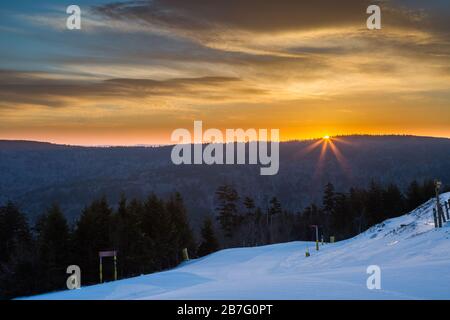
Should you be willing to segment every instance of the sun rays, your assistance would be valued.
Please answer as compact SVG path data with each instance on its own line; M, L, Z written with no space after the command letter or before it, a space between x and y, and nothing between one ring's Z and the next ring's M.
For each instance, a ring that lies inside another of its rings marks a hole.
M342 137L333 137L326 135L321 138L315 141L305 148L305 154L311 153L318 148L320 148L320 152L318 157L313 176L315 180L321 178L323 171L327 155L328 155L329 151L336 160L339 166L343 171L347 177L350 177L351 171L347 161L345 157L339 148L338 144L344 144L351 145L352 143Z

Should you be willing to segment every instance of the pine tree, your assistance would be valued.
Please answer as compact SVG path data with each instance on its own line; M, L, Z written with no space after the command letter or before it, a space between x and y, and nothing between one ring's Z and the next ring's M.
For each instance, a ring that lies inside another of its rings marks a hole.
M383 221L384 216L383 197L383 192L382 188L379 184L372 180L369 186L369 190L367 191L366 208L367 216L369 225L374 225Z
M171 218L166 209L165 203L154 194L151 194L144 203L141 224L142 229L141 229L144 239L145 264L148 271L162 270L172 265L173 257L173 248L171 242L171 237L175 229L175 226L171 224Z
M277 219L274 217L277 217L281 215L282 211L281 204L277 197L273 197L270 201L270 206L268 212L268 220L269 218L268 225L269 238L268 242L272 244L275 239L274 224L274 219Z
M255 210L255 205L254 201L250 196L249 198L248 196L244 198L244 202L243 203L246 209L247 209L247 213L249 214L253 213L254 208Z
M69 264L70 251L70 236L68 224L58 205L54 204L40 220L39 224L37 240L39 263L41 267L41 278L44 284L42 288L46 291L65 288L66 269Z
M39 286L38 280L35 273L37 260L35 254L33 238L25 215L12 202L8 202L5 206L0 207L0 299L7 299L23 295L30 295L36 293Z
M211 219L207 218L204 221L203 226L201 230L201 243L197 251L197 255L200 257L204 256L213 252L217 251L219 247L219 245L218 241L215 236Z
M175 265L181 261L181 251L186 247L190 252L194 252L195 245L193 236L192 231L189 225L188 220L186 209L183 202L181 195L177 192L169 198L166 206L168 214L170 215L171 223L173 227L171 240L173 256Z
M357 189L355 188L351 188L349 193L350 209L354 218L353 217L353 222L352 235L358 234L367 228L367 219L365 205L366 194L365 190Z
M326 214L332 214L333 210L334 210L335 198L335 191L334 186L332 183L328 182L325 187L323 197L323 209Z
M238 217L237 202L239 198L237 191L231 186L227 185L223 185L218 188L216 192L216 196L218 201L217 211L218 209L218 219L223 231L226 238L231 239L233 235L234 230L238 223Z
M421 189L418 182L415 179L409 186L406 193L407 203L408 210L412 210L414 209L422 203Z
M96 283L100 280L98 271L99 265L99 260L98 255L99 251L114 249L111 234L111 219L112 211L107 202L105 197L101 199L93 201L91 205L84 209L77 224L74 236L74 244L77 264L79 265L83 273L83 281L86 283ZM105 269L105 274L107 273Z
M391 183L387 187L383 192L382 198L383 198L384 213L383 220L401 215L405 210L404 198L399 188L395 184Z
M244 198L243 204L246 210L246 212L241 225L240 232L243 239L244 245L254 245L257 241L257 231L258 225L255 209L255 203L252 198L248 196Z
M7 202L6 206L0 207L0 263L9 261L12 256L21 250L21 248L29 246L32 239L30 229L28 223L24 214L20 212L18 208L11 202Z
M128 204L126 197L122 194L119 204L118 209L113 218L114 221L113 226L113 237L114 247L118 252L119 276L123 277L126 276L132 276L140 273L138 258L140 253L139 248L141 243L140 234L138 228L138 216L141 207L138 201L135 200Z

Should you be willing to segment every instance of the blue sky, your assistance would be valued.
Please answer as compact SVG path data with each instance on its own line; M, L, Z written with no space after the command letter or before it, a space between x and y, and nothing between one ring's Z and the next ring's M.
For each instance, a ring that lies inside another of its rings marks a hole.
M0 138L40 140L78 144L166 143L172 129L190 126L193 120L201 120L213 127L273 127L281 129L282 139L309 138L326 134L379 133L401 133L450 137L450 133L446 119L450 118L449 102L450 90L450 6L447 0L426 1L406 0L381 2L383 29L373 32L365 29L366 7L371 1L359 0L299 2L269 0L262 2L257 0L237 1L177 0L125 1L111 5L111 1L2 1L0 15L0 71L3 75L0 85ZM80 5L82 12L82 30L66 30L66 7L71 4Z

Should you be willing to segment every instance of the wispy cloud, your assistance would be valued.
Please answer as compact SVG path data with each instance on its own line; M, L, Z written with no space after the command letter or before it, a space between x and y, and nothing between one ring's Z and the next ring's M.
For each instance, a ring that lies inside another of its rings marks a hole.
M16 42L0 38L4 51L0 53L3 61L0 83L0 126L10 128L27 123L42 127L45 119L76 127L72 119L79 119L84 125L103 129L118 125L126 131L138 127L145 131L143 121L148 121L154 126L176 127L199 116L219 125L274 125L287 130L290 137L314 135L326 127L329 134L351 132L383 128L388 131L394 128L417 127L420 119L435 131L440 122L420 115L430 109L439 110L443 118L450 116L450 109L443 107L449 101L450 83L450 6L440 1L420 2L404 0L378 1L382 8L382 30L370 31L366 29L366 7L374 1L358 0L331 1L229 0L220 1L200 0L154 0L116 2L93 6L82 5L82 31L65 31L65 9L59 7L34 13L16 13L15 18L23 25L14 25L4 32L22 31Z

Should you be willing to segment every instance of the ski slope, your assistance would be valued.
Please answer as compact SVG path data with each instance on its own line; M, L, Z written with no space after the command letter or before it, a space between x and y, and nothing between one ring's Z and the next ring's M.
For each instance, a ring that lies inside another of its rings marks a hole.
M314 249L314 244L309 242L294 242L250 248L240 248L223 250L200 259L192 260L172 270L108 283L30 297L27 299L450 299L450 223L446 223L442 229L434 229L432 209L435 201L430 200L409 214L386 221L349 240L321 246L317 253ZM381 289L368 290L366 283L368 276L366 270L369 265L378 265L381 269ZM306 245L310 248L311 256L305 257ZM442 195L442 200L449 200L450 193Z

